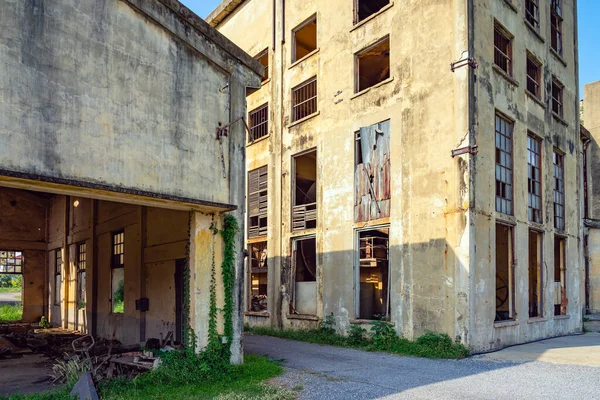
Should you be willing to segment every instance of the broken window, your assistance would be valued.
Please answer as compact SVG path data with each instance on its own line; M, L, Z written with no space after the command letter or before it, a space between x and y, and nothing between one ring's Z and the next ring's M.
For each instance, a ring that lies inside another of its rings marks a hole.
M315 76L307 81L292 89L292 122L300 120L317 112L317 80Z
M383 228L359 232L359 284L358 288L359 318L368 320L385 319L389 317L389 228Z
M249 275L249 299L248 310L255 312L265 312L268 308L268 296L267 298L268 282L267 253L267 241L260 242L249 244L250 261Z
M87 258L86 243L84 242L78 245L77 270L77 303L78 308L84 308L86 301L86 274Z
M565 193L564 170L564 156L556 151L554 151L553 155L554 171L553 169L554 187L553 191L554 193L554 218L555 228L559 230L565 230Z
M529 318L542 317L543 315L543 292L542 257L542 233L531 230L529 232L529 263L528 267L529 283Z
M292 290L291 312L299 314L316 315L317 309L316 301L317 297L317 274L316 251L316 239L314 238L299 239L293 240L293 256L292 275L293 279Z
M261 63L265 68L262 81L263 83L269 79L269 52L268 48L255 57L255 59Z
M391 2L388 0L355 0L355 24L360 22L373 15L380 11L383 8Z
M262 167L248 172L248 238L252 238L263 237L267 235L267 214L268 194L267 190L268 184L268 173L267 166Z
M554 79L552 81L552 112L562 118L563 116L563 89L564 87L558 80Z
M538 33L540 28L539 15L539 0L525 0L525 18Z
M14 251L0 250L0 273L5 274L22 274L23 258L23 253L19 251Z
M527 137L528 161L528 215L529 221L537 223L542 223L542 210L541 187L541 141L529 135Z
M513 123L496 113L495 122L495 135L496 157L496 211L506 214L512 215L513 211L513 176L512 143Z
M527 63L526 67L527 71L527 91L534 96L539 99L541 96L541 66L539 62L529 53L527 55Z
M356 54L356 79L355 92L359 92L375 85L389 78L390 76L390 43L389 37L382 40L370 47Z
M299 60L311 53L317 49L317 20L315 15L305 22L293 30L292 62Z
M562 13L562 0L551 0L551 48L556 51L560 55L562 55L562 24L563 20Z
M554 315L567 315L567 310L568 300L566 292L566 270L565 272L566 265L565 252L566 240L561 237L555 237L554 244Z
M316 201L317 191L317 155L316 151L312 151L293 158L294 172L294 185L292 219L292 230L299 230L316 228L317 216L317 205Z
M249 142L253 142L258 139L267 136L269 133L269 109L268 103L254 110L249 113L249 123L250 133Z
M514 299L513 295L514 291L513 246L513 228L502 224L496 224L496 264L496 312L495 321L502 321L514 319Z
M390 185L390 119L383 122L362 128L356 135L355 144L355 222L363 222L390 217L390 200L391 196Z
M512 76L512 35L496 22L494 26L494 63L508 75Z
M62 249L56 249L55 252L55 262L54 285L55 290L54 293L54 305L61 305L62 279L61 280L63 264L62 255Z
M124 232L120 231L112 234L112 247L111 270L111 281L112 303L112 313L124 313Z

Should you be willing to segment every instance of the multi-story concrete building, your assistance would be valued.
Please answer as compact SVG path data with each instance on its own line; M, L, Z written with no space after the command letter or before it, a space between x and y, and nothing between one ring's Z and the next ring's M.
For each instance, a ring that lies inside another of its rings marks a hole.
M173 340L182 341L185 326L197 332L199 348L207 344L212 273L216 275L217 306L223 308L225 293L220 269L224 243L214 230L221 227L225 213L233 213L243 226L245 159L243 117L246 113L246 89L259 87L263 69L260 64L176 0L72 0L10 1L2 3L0 50L0 274L23 274L23 321L36 322L46 315L53 325L132 344L173 334ZM232 361L242 362L240 293L243 277L243 234L236 235L236 275L231 295L239 312L233 316Z
M537 0L452 0L424 1L348 0L322 1L226 0L206 20L267 67L261 89L247 96L249 131L247 146L248 189L246 323L287 328L312 326L333 313L339 331L383 317L394 323L398 333L413 339L428 330L446 333L480 352L528 341L581 331L583 269L579 130L576 2Z

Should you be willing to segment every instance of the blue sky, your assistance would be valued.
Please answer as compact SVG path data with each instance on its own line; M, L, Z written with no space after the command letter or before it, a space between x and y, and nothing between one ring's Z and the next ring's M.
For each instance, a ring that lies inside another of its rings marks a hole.
M579 95L583 96L583 85L595 81L600 80L600 0L578 0L579 21L580 81L581 86ZM197 14L204 18L222 1L220 0L180 0Z

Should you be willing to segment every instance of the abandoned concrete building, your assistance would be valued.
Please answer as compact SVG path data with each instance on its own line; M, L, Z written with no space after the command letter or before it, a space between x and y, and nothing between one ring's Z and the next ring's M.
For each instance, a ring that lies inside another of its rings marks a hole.
M400 335L415 339L427 330L446 333L479 352L581 331L583 301L582 186L578 101L577 17L576 2L525 0L459 0L421 1L353 0L318 1L225 0L206 20L266 67L261 89L248 95L247 180L248 211L246 237L249 256L246 267L245 322L283 328L312 327L333 313L339 331L380 318L390 319Z
M222 226L225 213L231 213L244 227L245 181L245 130L242 118L246 113L246 92L260 87L263 66L175 0L10 0L3 4L0 20L0 250L1 273L23 274L23 321L39 321L45 315L52 325L134 344L172 332L180 342L186 320L197 335L200 348L207 340L211 270L216 269L218 307L222 307L224 295L220 272L224 241L213 230ZM236 237L236 274L232 296L241 316L240 290L243 278L243 233ZM242 320L234 316L233 360L240 363Z
M585 305L588 313L600 313L600 81L584 85L583 110L583 121L582 136L584 156L583 170L584 178L584 228L585 260Z

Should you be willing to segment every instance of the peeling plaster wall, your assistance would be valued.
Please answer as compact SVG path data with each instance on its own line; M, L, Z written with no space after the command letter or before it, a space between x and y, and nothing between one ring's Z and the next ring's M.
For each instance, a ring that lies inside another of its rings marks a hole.
M542 40L524 23L524 6L512 7L504 1L476 0L474 4L475 42L475 57L479 63L475 85L478 154L475 161L475 235L476 251L473 257L471 280L472 296L470 343L475 351L495 350L509 345L578 332L581 328L582 242L581 231L582 217L580 207L581 196L579 168L580 162L579 116L575 6L573 2L563 2L563 57L558 57L550 51L550 14L549 2L542 2L540 19ZM502 221L515 225L515 322L494 325L495 311L495 221ZM507 216L495 211L495 165L494 120L496 109L514 120L513 144L514 166L514 216ZM543 231L544 306L543 318L530 319L528 312L528 231L531 227ZM542 224L528 223L527 206L527 135L529 130L542 139ZM567 317L555 317L553 309L554 289L553 281L554 251L554 236L556 232L566 236L566 278L568 302ZM566 231L557 232L554 227L553 192L553 149L565 152ZM494 43L494 18L514 36L512 49L514 83L493 69ZM542 102L537 102L526 94L526 50L533 53L542 63ZM564 84L564 117L562 121L552 115L551 102L551 84L553 74Z

